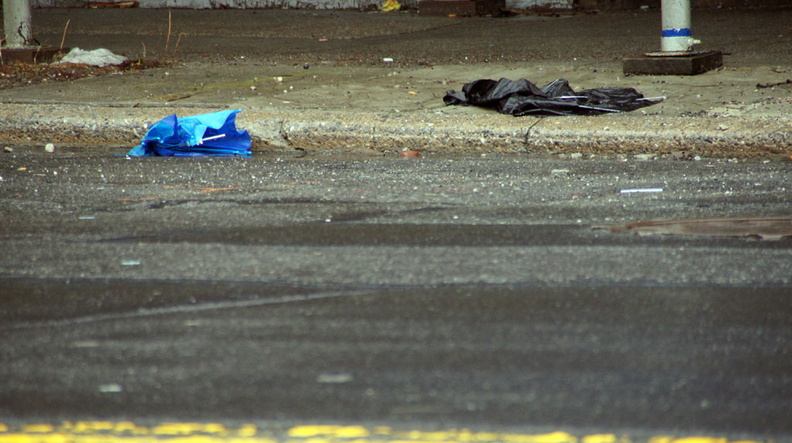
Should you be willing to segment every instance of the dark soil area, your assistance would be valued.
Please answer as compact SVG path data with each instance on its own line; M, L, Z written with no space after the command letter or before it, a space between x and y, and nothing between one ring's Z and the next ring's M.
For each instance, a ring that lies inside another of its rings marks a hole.
M61 64L42 64L8 63L0 65L0 90L15 88L44 83L67 81L88 77L93 77L122 74L127 72L162 66L161 62L148 60L140 60L116 66L99 67L82 64L65 63Z

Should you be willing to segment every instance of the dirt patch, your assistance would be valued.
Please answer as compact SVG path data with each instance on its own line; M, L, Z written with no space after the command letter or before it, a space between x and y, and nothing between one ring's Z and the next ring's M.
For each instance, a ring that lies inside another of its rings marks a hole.
M61 64L36 64L14 63L0 65L0 90L10 89L38 84L68 81L88 77L95 77L119 74L130 71L134 71L163 66L162 62L150 60L140 60L116 66L99 67L82 64L65 63Z

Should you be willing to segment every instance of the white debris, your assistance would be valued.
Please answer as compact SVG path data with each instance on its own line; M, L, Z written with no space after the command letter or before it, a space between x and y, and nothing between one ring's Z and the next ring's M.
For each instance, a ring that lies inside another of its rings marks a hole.
M44 148L47 153L54 153L55 151L55 145L51 143L47 143Z
M621 195L622 194L643 193L658 193L663 192L663 188L634 188L630 189L624 189L620 190Z
M107 383L109 384L104 384L99 386L99 392L104 393L119 393L123 391L123 387L121 384L115 383Z
M352 382L354 378L351 373L343 372L327 372L320 374L317 378L317 383L330 384L340 384Z
M88 51L75 47L62 59L57 63L64 63L85 64L93 66L102 67L122 64L128 60L124 57L113 53L110 50L102 48Z

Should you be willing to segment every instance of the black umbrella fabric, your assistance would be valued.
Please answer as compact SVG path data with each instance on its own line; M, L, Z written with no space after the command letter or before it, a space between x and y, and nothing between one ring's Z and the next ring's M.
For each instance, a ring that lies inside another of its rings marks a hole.
M465 84L460 92L449 90L444 98L445 105L469 105L495 108L498 112L515 116L534 115L592 115L632 111L664 101L664 97L646 98L634 88L590 89L576 92L570 86L567 80L558 79L540 88L526 79L512 80L503 78L499 80L481 79Z

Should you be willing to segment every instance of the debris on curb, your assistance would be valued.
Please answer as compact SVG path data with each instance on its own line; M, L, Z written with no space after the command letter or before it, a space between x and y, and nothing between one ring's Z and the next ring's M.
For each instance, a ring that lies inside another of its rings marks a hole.
M498 112L515 116L534 115L594 115L608 113L628 112L662 102L666 97L646 98L634 88L591 89L575 92L566 79L558 79L540 88L524 78L516 81L502 78L497 81L490 79L481 79L465 84L460 92L449 90L443 100L446 105L470 105L495 108Z
M133 8L139 6L139 2L134 0L130 1L91 1L87 2L86 6L91 9L97 9L120 8Z
M394 0L386 0L383 4L381 8L382 11L385 12L397 11L401 9L401 5L398 1Z
M214 156L225 157L236 156L249 157L253 154L250 150L252 144L250 136L247 131L240 131L236 129L235 122L236 115L242 110L228 110L179 118L174 114L166 117L153 125L142 139L141 144L129 151L127 155L135 157L148 156L165 156L188 157Z
M75 64L82 64L99 67L114 66L123 64L128 61L125 57L112 53L110 50L102 48L88 51L75 47L56 64L70 63Z
M760 89L772 88L776 86L788 85L792 85L792 79L787 79L786 81L773 83L767 83L765 84L759 83L755 86Z

